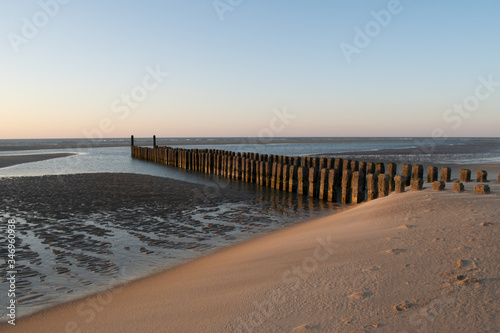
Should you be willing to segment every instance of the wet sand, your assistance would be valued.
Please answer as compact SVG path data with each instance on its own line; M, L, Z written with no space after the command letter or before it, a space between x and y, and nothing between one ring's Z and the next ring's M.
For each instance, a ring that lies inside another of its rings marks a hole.
M0 168L3 168L19 164L35 162L56 158L60 158L75 155L71 153L55 153L51 154L44 154L22 155L0 156Z
M158 269L165 269L193 259L221 247L318 216L331 214L335 208L335 204L320 206L306 201L298 203L293 195L273 196L272 190L266 193L253 190L234 190L218 185L210 186L145 175L118 173L91 173L85 174L27 177L0 178L0 219L4 224L8 218L17 218L16 256L18 315L24 315L51 305L81 297L129 280L151 274ZM6 275L1 275L0 280L0 294L5 295L7 286ZM0 257L7 258L7 247L0 247ZM0 233L0 242L5 244L7 233ZM6 262L1 261L0 269L7 270ZM5 314L5 308L0 308L0 317Z

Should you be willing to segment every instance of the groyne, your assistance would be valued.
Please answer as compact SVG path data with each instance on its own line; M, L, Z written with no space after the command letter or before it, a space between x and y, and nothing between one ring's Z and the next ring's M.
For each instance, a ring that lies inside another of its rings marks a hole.
M410 190L421 190L425 181L430 184L435 191L443 190L447 183L451 182L451 167L441 167L441 178L437 167L431 166L427 167L427 176L424 180L424 167L419 164L403 164L401 174L397 174L397 163L377 163L338 158L330 158L260 154L253 152L237 152L215 149L187 149L156 145L156 137L153 136L153 147L140 147L134 145L134 137L131 136L131 157L188 170L192 170L269 187L277 190L295 193L327 201L346 204L363 202L386 196L393 192L401 193L405 191L406 186L410 186ZM459 193L465 182L472 182L471 170L463 168L460 172L460 180L455 182L463 185L453 185L453 190ZM476 182L488 182L486 171L478 170ZM489 186L477 186L477 193L489 193Z

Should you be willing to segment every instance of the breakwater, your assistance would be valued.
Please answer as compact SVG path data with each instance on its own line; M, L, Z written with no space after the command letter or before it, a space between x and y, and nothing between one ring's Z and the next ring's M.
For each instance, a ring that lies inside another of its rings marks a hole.
M402 165L401 174L397 174L398 169L396 163L369 162L338 158L329 158L262 154L250 152L237 152L215 149L187 149L156 145L156 137L153 137L153 147L140 147L134 145L134 137L131 136L131 157L175 167L266 186L281 191L295 193L327 201L346 204L367 201L386 196L391 192L402 193L409 185L411 190L421 190L425 182L432 184L432 188L437 191L443 190L448 182L452 181L450 167L442 167L440 171L436 166L428 166L425 175L423 165L406 163ZM461 169L458 183L471 182L471 169ZM476 182L488 182L486 171L478 170ZM477 193L488 193L489 189L487 185L477 185ZM455 192L463 192L463 186L452 186Z

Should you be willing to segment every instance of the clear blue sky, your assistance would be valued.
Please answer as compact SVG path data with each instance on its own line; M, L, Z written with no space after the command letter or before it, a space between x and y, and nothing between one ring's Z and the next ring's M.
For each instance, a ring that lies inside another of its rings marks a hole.
M496 1L367 1L305 1L219 0L219 8L230 9L218 14L213 0L175 1L135 1L59 0L26 1L4 0L0 12L0 76L1 138L33 138L102 136L106 137L143 136L277 136L430 136L434 133L450 136L500 136L500 19L500 3ZM157 81L147 75L157 69L170 75L161 75ZM369 44L356 31L368 32ZM382 11L379 24L373 15ZM290 117L277 117L284 109ZM133 97L126 105L124 94ZM346 50L357 51L346 57Z

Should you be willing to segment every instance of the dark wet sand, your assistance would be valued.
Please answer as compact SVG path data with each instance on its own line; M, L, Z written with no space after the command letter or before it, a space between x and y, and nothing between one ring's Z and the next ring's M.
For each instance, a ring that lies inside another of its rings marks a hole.
M3 168L19 164L35 162L56 158L60 158L75 155L71 153L54 153L52 154L46 154L24 155L4 156L0 156L0 168Z

